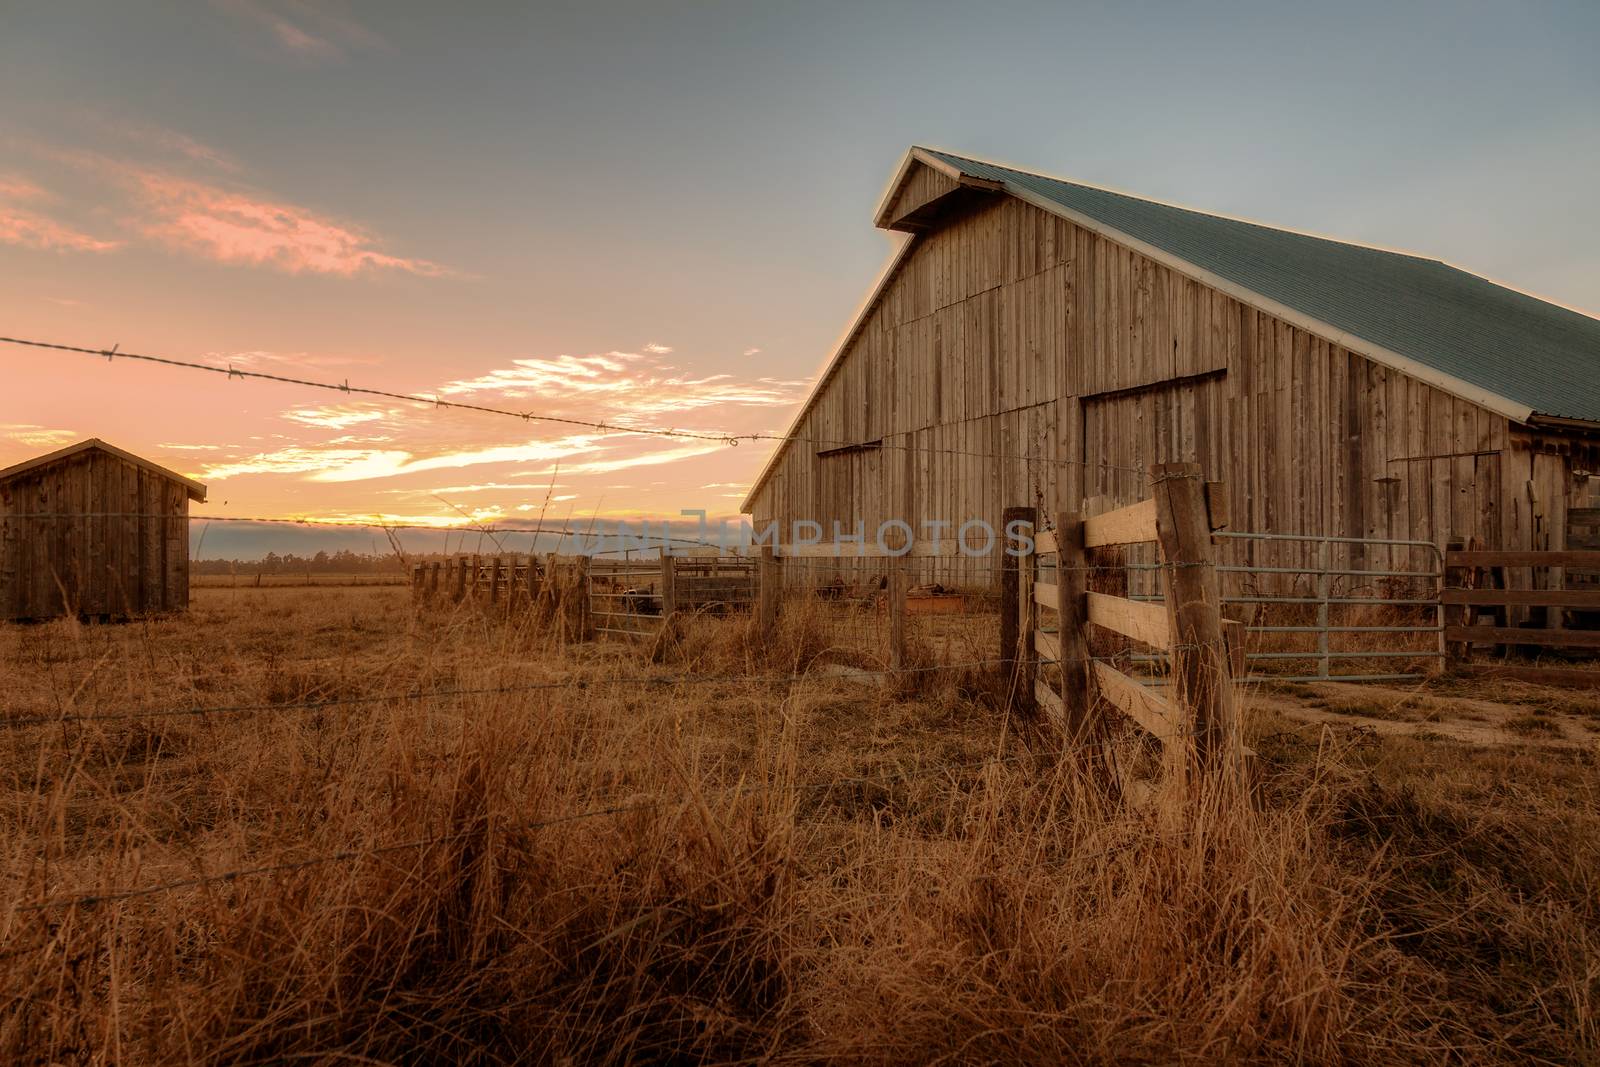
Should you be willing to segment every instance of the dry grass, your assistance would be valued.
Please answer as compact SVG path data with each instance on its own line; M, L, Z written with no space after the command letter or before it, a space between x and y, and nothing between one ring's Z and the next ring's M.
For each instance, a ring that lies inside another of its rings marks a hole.
M737 619L700 621L652 650L608 643L554 647L533 629L463 614L413 616L404 591L388 589L203 590L189 618L120 627L43 626L0 630L10 716L230 705L277 710L14 728L3 733L4 882L0 900L0 1059L22 1062L282 1061L479 1062L842 1060L854 1062L1595 1061L1600 961L1593 753L1543 759L1400 739L1341 747L1314 730L1264 715L1254 730L1266 773L1258 806L1208 804L1176 828L1141 810L1103 810L1041 736L1006 717L1004 688L979 667L923 675L888 689L840 674L880 666L858 649L835 649L821 609L793 610L770 642ZM281 863L269 873L91 906L26 909L43 902ZM441 689L504 691L294 709L289 704ZM919 645L917 663L962 652Z

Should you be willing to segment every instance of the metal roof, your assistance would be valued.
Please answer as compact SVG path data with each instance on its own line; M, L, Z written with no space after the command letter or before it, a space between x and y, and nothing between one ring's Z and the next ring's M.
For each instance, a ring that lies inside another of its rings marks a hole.
M1007 191L1043 206L1053 205L1150 246L1210 274L1349 335L1540 415L1600 422L1600 320L1520 292L1434 259L1342 242L1182 208L930 149L915 149L971 177L1001 182Z

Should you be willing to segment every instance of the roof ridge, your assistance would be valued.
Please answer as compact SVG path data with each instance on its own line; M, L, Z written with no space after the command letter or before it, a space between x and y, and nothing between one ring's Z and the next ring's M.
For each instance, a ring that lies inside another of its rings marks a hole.
M961 163L977 164L1038 180L1079 188L1186 213L1253 227L1263 230L1353 248L1392 255L1427 263L1453 265L1439 257L1340 237L1177 203L1105 185L1028 170L1008 164L921 145L912 145L912 151L920 150L936 155L957 166Z

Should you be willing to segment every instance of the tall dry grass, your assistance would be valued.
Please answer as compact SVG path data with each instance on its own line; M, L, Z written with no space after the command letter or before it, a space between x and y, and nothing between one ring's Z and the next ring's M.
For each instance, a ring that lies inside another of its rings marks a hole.
M322 1061L434 1063L683 1061L1466 1062L1516 1051L1476 1018L1445 1010L1438 972L1397 942L1386 898L1400 884L1382 850L1355 848L1366 793L1345 752L1273 748L1266 804L1201 805L1205 814L1175 827L1140 809L1109 808L1084 791L1072 761L1006 717L1003 696L976 671L925 674L915 691L878 688L824 669L859 665L830 647L823 615L798 609L763 643L740 620L702 620L653 656L619 644L553 646L538 629L466 613L413 615L402 595L378 590L223 591L205 594L191 618L120 628L43 627L5 630L3 652L16 683L9 715L267 703L279 710L29 727L4 735L5 882L0 908L0 1057L13 1062ZM99 904L29 909L47 902L275 865L271 872ZM507 691L302 709L292 703L445 688ZM1547 1026L1526 1047L1592 1056L1593 1024L1560 1047Z

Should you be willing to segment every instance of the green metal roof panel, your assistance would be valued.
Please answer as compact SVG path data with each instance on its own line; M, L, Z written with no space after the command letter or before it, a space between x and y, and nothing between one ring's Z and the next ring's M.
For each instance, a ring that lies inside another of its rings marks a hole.
M997 181L1046 199L1335 328L1545 415L1600 421L1600 320L1510 289L1437 260L1331 240L1189 210L933 150L925 150L974 177Z

